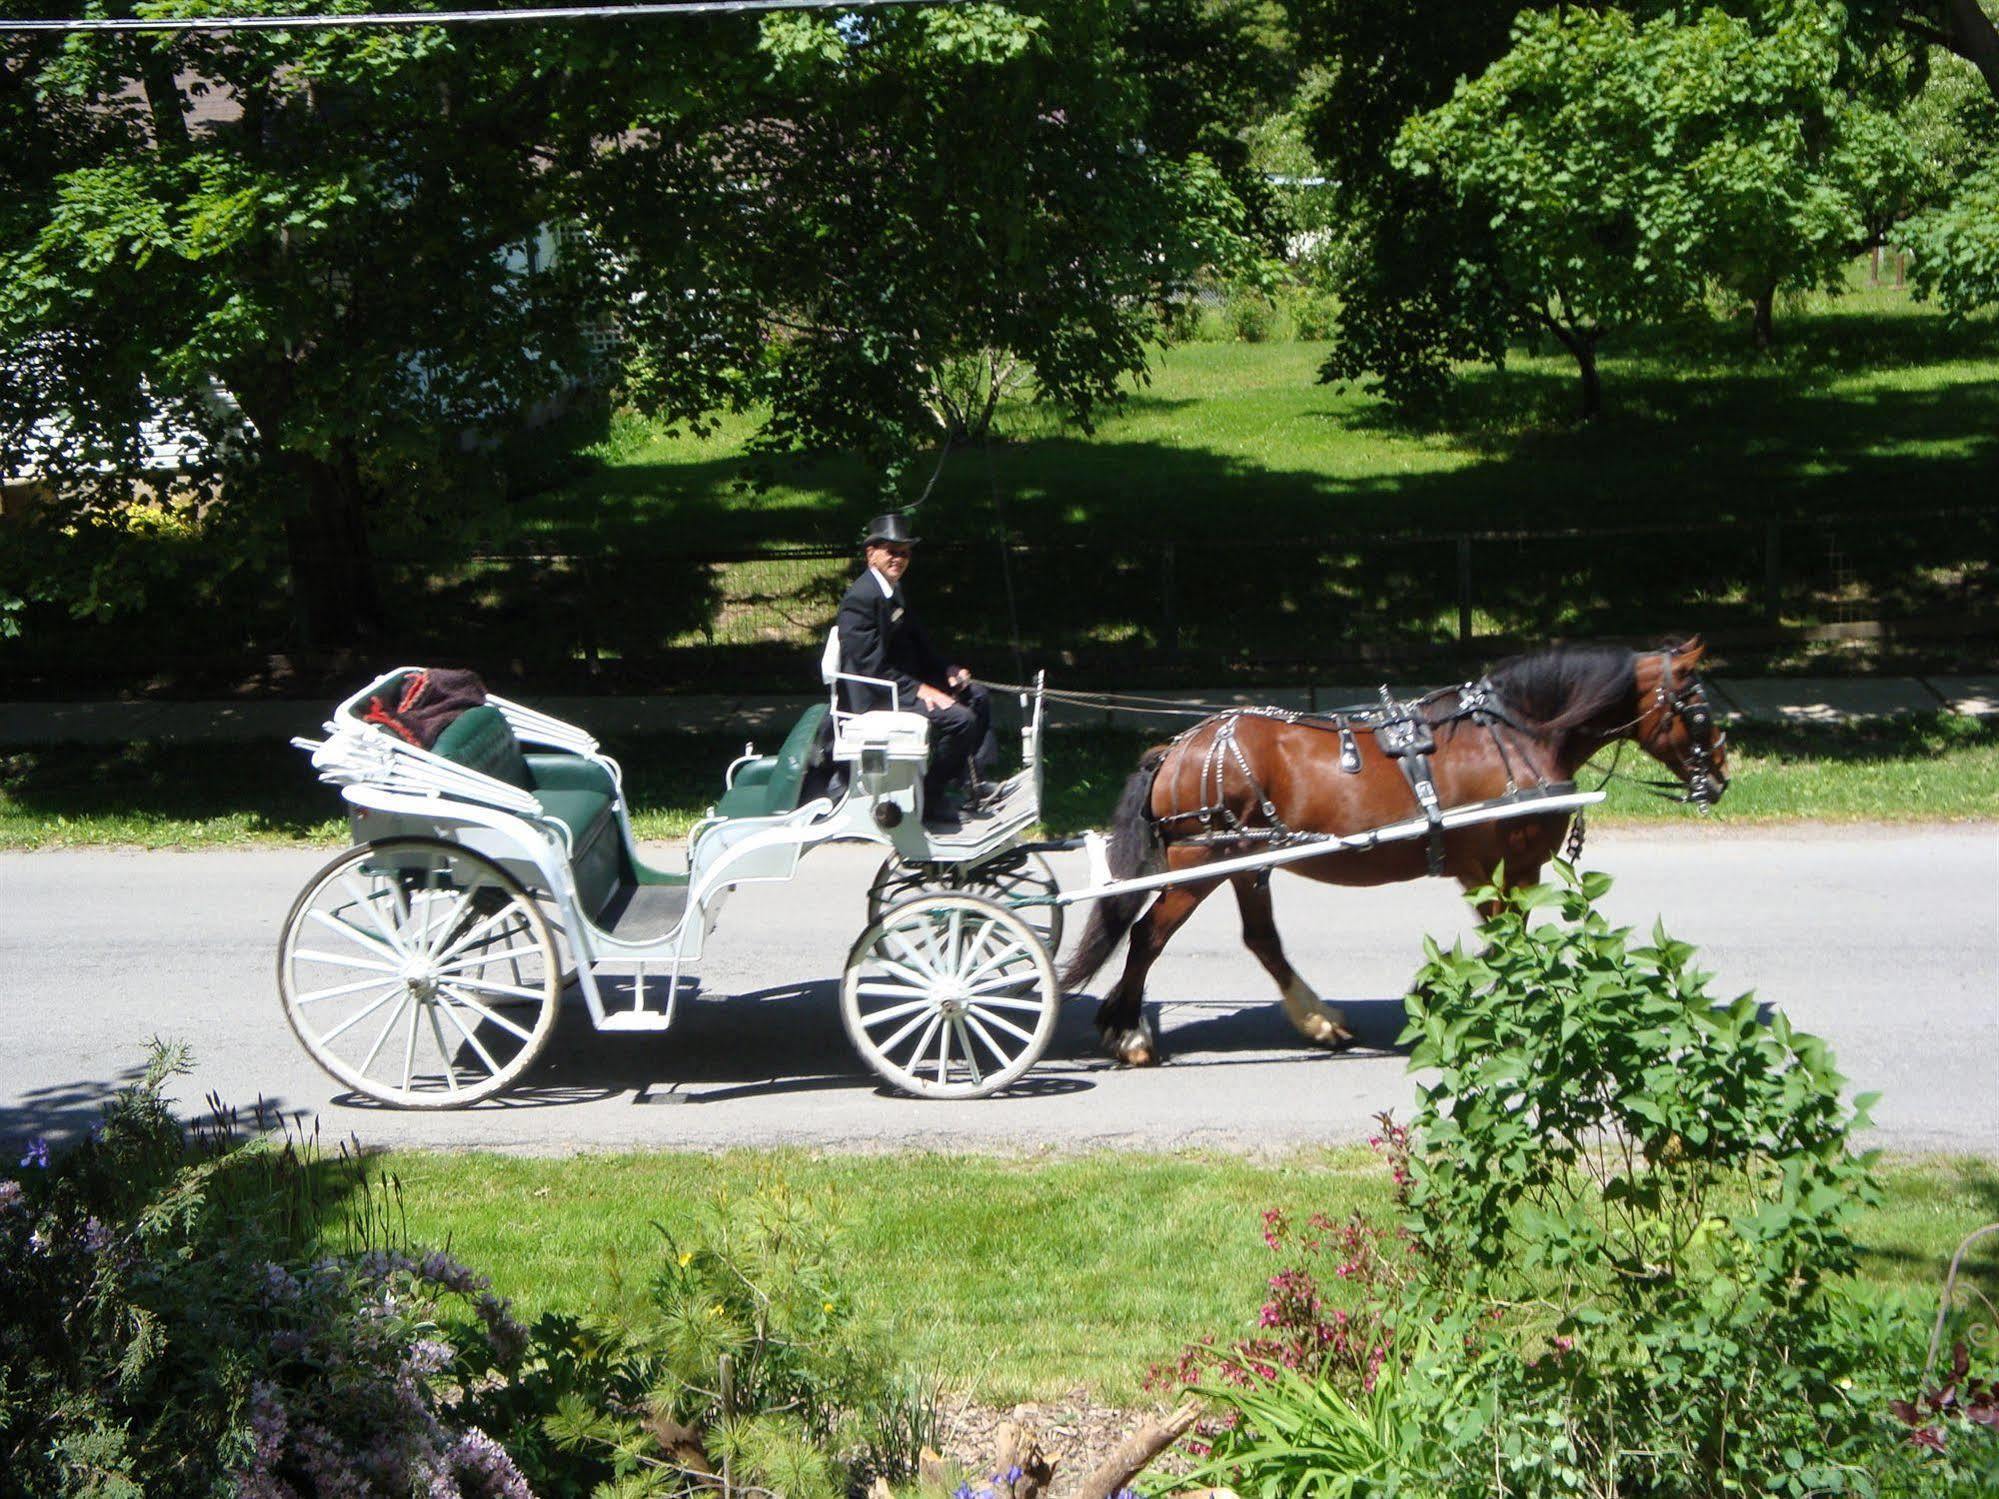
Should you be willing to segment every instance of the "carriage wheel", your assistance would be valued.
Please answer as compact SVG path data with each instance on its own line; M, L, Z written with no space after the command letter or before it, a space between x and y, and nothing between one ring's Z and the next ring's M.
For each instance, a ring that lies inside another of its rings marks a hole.
M1018 1080L1041 1056L1055 1028L1060 996L1048 950L1020 915L981 895L951 892L920 895L892 908L865 931L848 956L841 992L842 1014L850 1039L869 1067L896 1087L924 1098L983 1097Z
M333 860L303 889L286 920L278 960L278 981L287 1019L312 1057L340 1082L379 1101L414 1108L456 1108L490 1096L520 1077L538 1057L552 1029L561 992L560 949L534 897L493 860L445 839L404 838L354 847Z
M1051 904L1013 907L1009 902L1025 897L1045 897L1059 894L1060 886L1048 863L1040 854L1015 852L970 868L960 864L911 863L891 854L879 868L868 891L868 920L877 921L886 909L919 893L967 890L990 898L1014 911L1040 938L1051 955L1059 952L1063 933L1063 907Z

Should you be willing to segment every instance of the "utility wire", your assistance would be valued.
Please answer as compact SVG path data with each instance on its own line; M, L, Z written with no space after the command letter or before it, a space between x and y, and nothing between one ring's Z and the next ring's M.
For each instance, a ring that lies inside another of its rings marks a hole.
M887 6L962 5L970 0L689 0L685 3L606 4L567 6L529 6L521 8L330 14L102 18L0 19L0 33L59 32L67 33L210 32L464 25L486 23L592 20L643 20L688 15L715 15L774 11L861 10Z

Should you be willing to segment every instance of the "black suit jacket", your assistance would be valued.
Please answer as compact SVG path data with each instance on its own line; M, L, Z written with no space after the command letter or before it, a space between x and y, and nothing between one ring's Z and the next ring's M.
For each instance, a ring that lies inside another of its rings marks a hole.
M919 620L906 604L901 590L886 597L872 571L864 571L843 596L837 616L842 671L894 681L899 691L901 709L920 712L915 693L921 683L944 689L950 666L936 650ZM843 698L852 712L889 707L889 695L884 689L843 682Z

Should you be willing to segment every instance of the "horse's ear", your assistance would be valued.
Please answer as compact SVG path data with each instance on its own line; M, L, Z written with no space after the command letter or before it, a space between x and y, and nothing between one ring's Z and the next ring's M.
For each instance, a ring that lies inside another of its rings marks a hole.
M1676 665L1691 667L1698 664L1705 656L1707 648L1702 635L1696 634L1683 642L1672 651Z

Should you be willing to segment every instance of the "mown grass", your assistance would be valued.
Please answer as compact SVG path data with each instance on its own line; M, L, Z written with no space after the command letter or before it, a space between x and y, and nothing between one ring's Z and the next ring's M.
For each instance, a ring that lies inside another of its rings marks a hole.
M767 1153L609 1155L556 1159L401 1151L381 1162L399 1186L412 1237L445 1242L527 1311L587 1308L614 1260L639 1273L661 1248L657 1225L678 1233L694 1224L706 1205L750 1192L772 1173L819 1203L837 1227L848 1287L863 1318L885 1330L900 1355L993 1402L1054 1396L1082 1386L1107 1403L1139 1401L1147 1368L1207 1334L1224 1340L1252 1332L1267 1280L1282 1264L1262 1242L1260 1212L1393 1215L1387 1173L1366 1149L1342 1149L1269 1158L1116 1154L1040 1157ZM1999 1177L1988 1162L1969 1160L1907 1160L1884 1168L1885 1202L1866 1216L1860 1284L1869 1295L1909 1297L1914 1318L1927 1319L1951 1250L1970 1229L1999 1217ZM1988 1246L1971 1271L1985 1291L1999 1290L1999 1251Z
M346 829L334 794L314 780L300 753L279 742L255 741L226 747L149 743L124 746L52 745L0 751L0 850L123 845L150 848L345 843ZM1730 731L1731 788L1715 817L1717 825L1802 821L1921 822L1999 817L1999 722L1944 714L1830 726L1738 725ZM721 770L741 749L740 735L651 735L610 746L625 766L636 831L643 840L678 839L719 795ZM1044 812L1047 831L1060 836L1105 825L1119 790L1150 736L1102 730L1066 730L1051 736ZM1683 818L1687 810L1620 778L1609 783L1610 800L1592 816L1604 824ZM1619 771L1633 775L1663 774L1652 761L1627 750Z
M1370 395L1316 383L1326 346L1309 342L1189 344L1156 350L1150 377L1086 436L1030 404L1005 413L994 473L1016 531L1038 540L1240 538L1248 524L1269 537L1318 536L1330 528L1485 529L1547 524L1618 525L1646 516L1692 522L1972 499L1964 483L1992 471L1999 322L1985 317L1953 325L1899 289L1856 282L1845 297L1802 301L1788 315L1775 354L1758 355L1740 322L1695 320L1606 343L1602 363L1609 407L1600 423L1576 428L1574 363L1557 349L1517 350L1504 371L1466 370L1441 411L1421 419L1397 416ZM702 438L624 417L594 449L595 471L520 506L507 521L514 535L565 549L639 547L696 534L716 547L850 543L853 521L876 503L878 476L846 462L802 461L778 465L761 493L743 484L757 472L747 449L756 415L728 417ZM944 539L987 535L993 519L985 464L963 454L946 466L924 511L925 529Z

